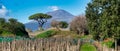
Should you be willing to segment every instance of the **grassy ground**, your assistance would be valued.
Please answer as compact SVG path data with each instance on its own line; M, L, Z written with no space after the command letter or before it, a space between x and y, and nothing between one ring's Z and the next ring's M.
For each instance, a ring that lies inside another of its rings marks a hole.
M48 37L57 38L80 38L81 36L74 33L75 32L67 31L62 31L64 30L59 31L54 29L50 30L44 32L37 35L36 38L50 38Z
M46 31L37 35L35 38L47 38L52 36L56 34L56 31L54 30L49 30L47 31Z
M0 35L0 36L5 37L14 37L15 35L9 32L5 31L1 34Z
M89 43L86 43L82 45L80 49L80 51L97 51L95 47L96 46L94 46Z

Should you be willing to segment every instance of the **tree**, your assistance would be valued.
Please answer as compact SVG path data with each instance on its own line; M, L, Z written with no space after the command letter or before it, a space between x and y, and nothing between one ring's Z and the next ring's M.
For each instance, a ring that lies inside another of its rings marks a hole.
M120 3L120 0L91 0L93 1L89 3L87 8L86 11L86 18L87 16L88 25L90 33L95 35L96 37L97 35L102 38L113 37L113 35L115 39L119 39L120 37L120 5L119 7Z
M70 24L70 30L76 32L78 34L83 34L81 33L85 34L85 32L87 32L86 22L87 24L86 19L86 17L81 15L80 16L76 16L72 21Z
M67 28L68 27L68 23L64 21L59 21L53 20L52 19L51 26L56 28L56 29L60 30L60 28Z
M93 34L95 39L98 38L96 39L101 39L102 40L106 38L114 38L116 40L120 39L120 0L91 0L93 1L89 3L86 9L86 15L88 23L89 31L90 34Z
M16 35L17 31L16 33L17 27L17 25L18 21L16 19L12 18L8 19L8 21L10 22L6 23L6 29L9 29L7 30L14 34Z
M18 21L16 19L12 18L10 18L9 21L11 24L16 24Z
M17 32L18 34L17 29L18 31L17 26L18 21L16 19L12 18L8 19L8 21L10 22L6 23L6 27L7 31L9 31L15 35L16 35Z
M56 28L56 29L60 30L59 27L59 23L61 22L54 20L52 20L51 25L51 26Z
M23 24L19 22L16 24L16 30L17 28L16 33L16 35L19 36L29 37L28 33L25 29L25 28L24 24Z
M2 28L6 25L5 24L6 20L4 18L0 18L0 34L2 34L3 30Z
M39 30L43 30L43 27L42 29L43 25L48 21L46 20L52 18L52 16L45 14L41 13L37 13L32 15L28 18L31 20L34 20L38 22L39 26Z
M6 20L4 18L0 18L0 28L4 27Z
M60 21L59 25L60 23L60 28L67 28L68 27L68 23L64 21Z
M4 18L0 18L0 25L3 25L6 21Z
M99 22L100 22L100 19L99 19L101 14L100 13L101 13L100 11L97 10L95 10L98 9L97 5L100 6L98 5L99 3L98 4L97 3L93 3L93 2L95 2L95 0L92 0L92 3L88 3L88 7L86 8L86 17L87 17L87 22L88 22L88 29L89 29L89 33L94 35L93 35L95 39L99 39L99 35L101 31L100 31L100 27L99 27L100 24ZM100 8L99 10L101 10ZM96 5L95 5L96 4Z
M13 18L8 19L8 21L5 21L5 19L4 18L0 18L0 34L8 33L7 34L14 34L15 36L21 36L21 37L29 37L28 33L26 32L26 30L25 30L25 26L24 26L25 25L19 22L15 19ZM3 32L5 32L3 33Z

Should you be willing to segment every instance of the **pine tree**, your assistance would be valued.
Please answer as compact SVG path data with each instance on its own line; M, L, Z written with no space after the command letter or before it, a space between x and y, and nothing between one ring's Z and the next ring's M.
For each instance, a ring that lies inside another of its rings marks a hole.
M47 21L47 19L53 18L51 17L53 16L45 14L41 13L37 13L35 14L34 14L30 16L29 15L29 20L33 20L37 21L39 25L39 29L40 31L44 29L42 28L43 26Z

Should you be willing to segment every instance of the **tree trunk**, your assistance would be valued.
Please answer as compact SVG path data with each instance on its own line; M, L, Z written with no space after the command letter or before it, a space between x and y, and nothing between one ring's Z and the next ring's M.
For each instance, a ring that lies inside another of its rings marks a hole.
M47 21L48 20L44 21L42 18L41 21L38 21L39 25L39 30L41 31L45 30L42 28L43 26Z
M43 29L42 26L39 26L38 30L41 31L45 30Z
M43 24L39 21L38 22L39 26L38 30L41 31L45 30L42 28Z
M117 40L115 40L115 51L117 51Z

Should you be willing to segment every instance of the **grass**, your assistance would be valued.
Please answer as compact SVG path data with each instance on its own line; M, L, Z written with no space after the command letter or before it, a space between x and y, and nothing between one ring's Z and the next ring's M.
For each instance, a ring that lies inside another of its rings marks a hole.
M51 29L49 30L44 32L37 35L35 38L47 38L51 37L56 38L80 38L82 37L74 32L70 31L65 31L63 30L59 31L55 29ZM86 37L88 37L87 35Z
M63 30L59 31L55 29L51 29L49 30L44 32L37 35L36 38L47 38L51 37L56 38L77 38L75 39L80 38L85 38L86 40L86 38L90 39L92 37L87 35L83 36L79 35L72 31Z
M89 43L86 43L82 45L80 49L80 51L97 51L95 47L96 46L94 46Z
M83 35L85 36L81 36L80 38L85 39L93 39L91 35Z
M67 31L61 30L62 31L57 31L57 33L51 37L58 38L80 38L81 36L77 34L75 34L75 33L71 31Z
M51 37L51 36L56 34L56 31L54 30L48 30L48 31L41 33L36 36L36 38L46 38Z
M4 31L3 31L1 35L0 33L0 36L5 37L9 37L16 36L10 32Z

